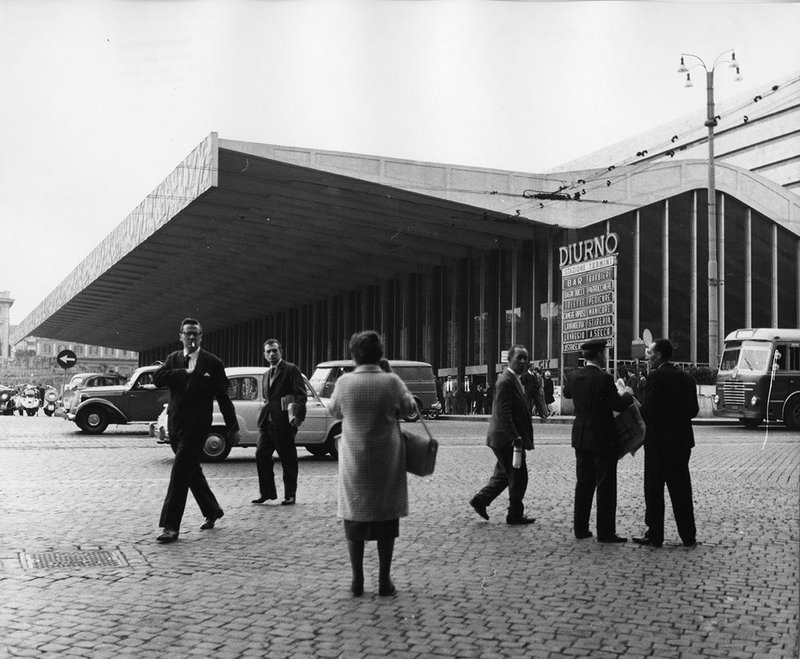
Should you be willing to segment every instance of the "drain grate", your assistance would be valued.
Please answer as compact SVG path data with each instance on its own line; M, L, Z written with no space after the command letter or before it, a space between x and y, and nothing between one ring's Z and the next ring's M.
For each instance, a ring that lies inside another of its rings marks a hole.
M76 551L59 552L55 551L35 553L20 553L20 561L24 569L49 569L72 568L109 567L125 567L129 565L122 553L118 550L80 550Z

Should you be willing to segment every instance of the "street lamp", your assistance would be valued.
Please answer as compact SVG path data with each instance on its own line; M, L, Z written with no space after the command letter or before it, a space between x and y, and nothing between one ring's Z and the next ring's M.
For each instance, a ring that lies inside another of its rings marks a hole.
M707 95L707 117L704 125L708 128L708 330L709 364L712 368L719 363L720 329L720 307L719 300L720 277L718 261L718 238L716 208L716 196L714 150L714 128L717 124L714 100L714 71L718 64L728 63L730 68L737 70L734 79L738 83L742 78L734 50L730 49L717 56L710 69L699 56L682 52L678 74L686 74L685 87L693 87L690 70L697 67L702 66L706 73ZM684 58L692 58L698 62L687 68ZM730 53L730 60L722 58Z

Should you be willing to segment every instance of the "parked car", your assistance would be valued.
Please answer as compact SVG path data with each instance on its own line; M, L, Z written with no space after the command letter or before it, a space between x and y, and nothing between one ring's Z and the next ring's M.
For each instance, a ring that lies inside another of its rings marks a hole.
M258 415L264 404L262 381L268 367L227 367L226 371L230 384L228 392L235 409L240 431L239 447L254 447L258 445L259 431L257 425ZM314 455L321 456L328 453L338 458L338 443L341 432L341 422L328 412L327 401L318 395L304 375L308 398L305 419L301 425L295 438L296 445L301 446ZM203 448L203 459L208 462L221 462L228 456L232 447L228 439L224 420L215 401L211 430ZM150 435L158 438L158 443L169 443L167 420L168 406L164 405L158 420L150 426Z
M121 374L114 372L101 373L95 372L76 373L65 386L62 395L62 400L61 404L65 410L69 410L71 406L72 400L77 390L90 387L122 385L129 379Z
M168 398L168 390L164 388L157 388L152 379L153 373L158 369L159 364L137 368L125 384L109 386L96 386L76 389L66 415L67 420L75 422L84 432L91 434L99 434L105 431L109 424L126 424L140 422L145 423L155 421Z
M424 362L400 360L389 360L390 367L405 383L417 404L417 409L430 418L436 418L438 400L435 377L431 365ZM337 360L319 363L310 379L311 385L319 396L325 398L330 398L337 380L344 373L354 370L356 364L351 360ZM413 422L419 419L418 411L404 420Z
M0 414L5 415L12 415L16 409L16 404L15 400L16 394L16 390L10 387L4 385L0 385Z

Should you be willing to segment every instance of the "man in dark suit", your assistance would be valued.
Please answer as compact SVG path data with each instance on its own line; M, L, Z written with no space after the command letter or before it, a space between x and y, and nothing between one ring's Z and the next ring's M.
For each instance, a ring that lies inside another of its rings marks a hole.
M641 413L646 425L644 448L645 452L644 484L646 509L645 522L648 528L644 536L633 540L639 544L659 547L663 544L665 507L664 500L664 485L668 488L678 531L685 547L696 546L696 534L689 463L691 451L695 444L691 420L699 413L696 384L691 376L670 363L673 347L668 339L659 339L647 346L646 355L650 368L643 394Z
M528 369L521 375L520 379L528 406L530 415L537 414L541 417L548 416L544 395L542 379L533 365L530 365Z
M277 450L283 472L284 498L281 505L294 505L296 500L298 465L295 436L306 415L307 392L300 369L295 365L284 360L281 343L275 339L268 339L264 344L264 355L271 368L264 374L262 385L265 403L259 415L258 424L260 433L256 456L260 496L251 502L258 504L278 498L274 478L272 455Z
M574 373L564 387L564 397L574 399L575 419L572 429L572 443L576 457L576 480L573 524L576 538L581 539L592 537L589 525L592 502L596 490L597 508L596 528L598 541L604 543L622 543L628 540L616 534L616 509L618 444L613 412L622 410L633 402L632 394L626 392L622 395L618 392L612 375L604 371L606 339L588 341L580 346L585 365Z
M470 505L483 518L488 520L487 507L508 487L509 504L506 520L508 524L517 525L534 523L534 518L525 517L523 499L528 485L528 474L524 451L534 449L531 415L519 377L526 372L529 358L527 350L523 345L514 345L508 350L508 366L498 379L487 436L487 444L492 450L496 458L496 465L488 483L470 501ZM513 465L514 447L521 448L521 465L516 469Z
M239 442L239 430L234 408L228 394L228 382L222 361L214 355L201 349L202 329L197 319L187 318L181 322L180 339L184 348L170 354L164 363L153 375L153 382L159 387L169 387L168 424L170 442L175 454L168 490L162 509L160 522L163 532L157 538L158 542L167 543L177 540L189 490L191 490L206 520L200 529L206 530L214 527L216 520L224 515L206 480L200 465L202 450L212 425L213 399L217 400L228 430L230 442L235 445Z

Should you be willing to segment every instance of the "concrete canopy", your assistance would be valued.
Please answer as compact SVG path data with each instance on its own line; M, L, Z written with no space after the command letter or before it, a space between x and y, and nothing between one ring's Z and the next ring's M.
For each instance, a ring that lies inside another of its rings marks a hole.
M433 180L426 164L224 141L212 133L16 329L20 338L29 335L108 346L137 351L176 340L181 317L197 316L208 331L422 268L502 244L518 237L530 221L499 209L515 202L501 195L477 195L459 187L464 182L443 180L440 188L419 190L422 180ZM498 174L454 167L483 185L492 185ZM455 177L441 165L435 175ZM490 203L479 206L466 202L482 198Z
M17 327L12 344L29 335L139 351L176 341L181 317L199 317L206 330L218 329L432 266L533 238L537 226L542 237L549 231L586 227L689 190L706 187L707 163L701 160L670 161L615 169L613 173L586 171L542 175L222 140L213 132ZM717 163L717 190L731 195L800 236L800 198L771 181L735 165ZM554 192L582 178L589 192L579 201L532 200L531 191Z

